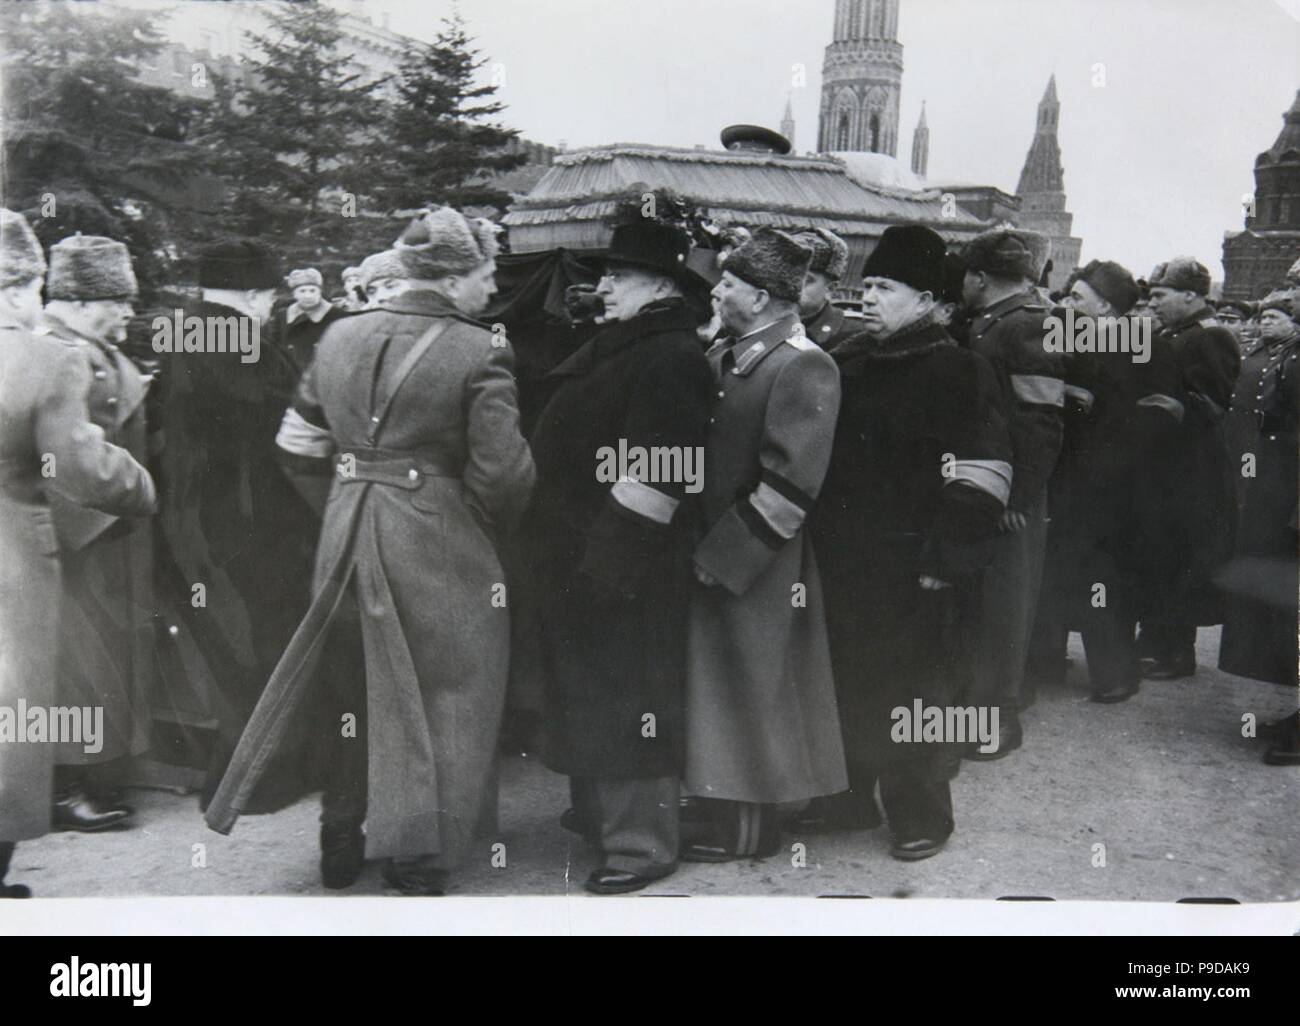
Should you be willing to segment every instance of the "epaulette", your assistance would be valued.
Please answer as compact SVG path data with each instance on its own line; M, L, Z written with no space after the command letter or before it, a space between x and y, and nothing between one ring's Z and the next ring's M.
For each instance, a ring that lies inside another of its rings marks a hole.
M1212 328L1221 326L1220 322L1215 317L1206 317L1197 322L1202 328Z
M800 351L819 348L816 344L809 339L801 331L795 333L783 341Z

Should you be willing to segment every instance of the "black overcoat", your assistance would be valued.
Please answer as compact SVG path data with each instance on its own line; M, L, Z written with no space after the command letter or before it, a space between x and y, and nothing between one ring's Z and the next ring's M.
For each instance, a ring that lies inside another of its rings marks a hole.
M603 450L666 447L690 450L696 472L701 472L713 389L711 374L684 304L671 301L644 308L634 319L609 325L550 374L556 387L530 439L539 480L521 532L525 630L532 635L539 657L541 674L546 707L546 763L569 775L632 778L681 774L686 615L693 578L691 556L696 524L695 486L686 481L614 480L597 469Z
M922 746L896 743L890 738L894 709L950 705L965 661L956 617L963 594L974 586L992 551L989 545L1012 488L1012 451L1000 387L992 367L981 356L957 346L939 325L923 325L880 343L858 335L831 353L841 371L842 400L830 469L811 522L818 564L823 569L826 615L846 757L852 762L883 766L923 755ZM936 577L952 586L935 592L920 589L921 575Z
M1161 329L1178 363L1187 400L1174 493L1179 515L1170 525L1184 551L1180 575L1163 610L1154 611L1152 619L1207 625L1222 622L1222 601L1212 578L1232 554L1235 526L1235 468L1228 466L1225 420L1241 364L1239 348L1230 333L1218 325L1208 307L1201 308L1180 323Z

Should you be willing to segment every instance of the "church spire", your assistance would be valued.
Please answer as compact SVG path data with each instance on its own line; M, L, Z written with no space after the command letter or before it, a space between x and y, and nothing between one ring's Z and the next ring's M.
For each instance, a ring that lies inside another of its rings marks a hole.
M1016 192L1021 201L1021 210L1015 222L1019 227L1036 230L1048 235L1051 239L1053 268L1051 286L1058 288L1077 265L1081 249L1081 241L1071 235L1073 216L1067 210L1061 152L1058 140L1060 108L1055 79L1052 75L1038 107L1035 135L1027 156Z
M916 175L923 178L927 176L929 142L929 131L926 120L926 113L925 102L923 101L921 114L914 132L912 145L911 168Z
M796 125L792 108L792 101L788 94L784 115L781 122L781 134L790 142L791 148L791 153L795 153L795 137Z

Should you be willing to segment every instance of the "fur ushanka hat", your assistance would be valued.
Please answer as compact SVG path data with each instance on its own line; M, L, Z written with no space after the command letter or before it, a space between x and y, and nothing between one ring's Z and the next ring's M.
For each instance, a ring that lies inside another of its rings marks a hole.
M6 208L0 210L0 288L24 285L44 274L47 266L44 254L39 241L22 215Z
M761 228L754 232L750 240L732 252L722 264L722 272L727 272L776 298L791 301L799 300L812 257L812 251L801 244L789 234L770 228Z
M46 282L46 296L51 300L91 301L98 300L124 300L134 298L138 290L129 252L123 243L101 236L84 236L79 233L51 245Z
M810 271L822 273L832 282L838 282L847 270L849 253L847 244L835 234L825 229L815 229L795 235L796 241L812 250L813 256L810 265Z
M445 206L434 210L425 211L411 223L392 248L400 254L407 269L406 277L427 280L468 273L496 256L499 250L496 226L484 219L466 219L460 212Z

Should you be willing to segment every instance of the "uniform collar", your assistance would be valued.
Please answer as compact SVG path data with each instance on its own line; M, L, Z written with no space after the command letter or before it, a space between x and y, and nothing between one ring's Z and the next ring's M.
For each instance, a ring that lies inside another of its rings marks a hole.
M761 361L788 339L796 335L804 335L804 329L796 314L790 314L738 338L728 337L716 342L707 354L720 365L723 354L728 350L734 350L736 363L731 373L741 377L750 375Z
M1034 289L1027 290L1004 298L977 313L976 320L988 319L994 321L1010 311L1024 307L1041 305L1041 298Z
M430 290L408 290L383 301L373 308L384 311L438 317L451 317L474 324L482 324L465 315L447 298Z
M1188 316L1172 325L1167 329L1170 334L1177 334L1198 323L1206 327L1217 326L1218 322L1214 317L1213 311L1207 305L1203 305L1190 312ZM1206 325L1202 322L1208 320L1214 323Z
M844 314L828 301L825 306L813 317L804 323L805 333L809 338L820 346L824 346L842 326L844 321Z
M114 354L118 352L118 348L115 344L89 337L78 332L55 315L46 311L43 315L43 323L51 336L68 342L79 342L90 345L107 354Z

